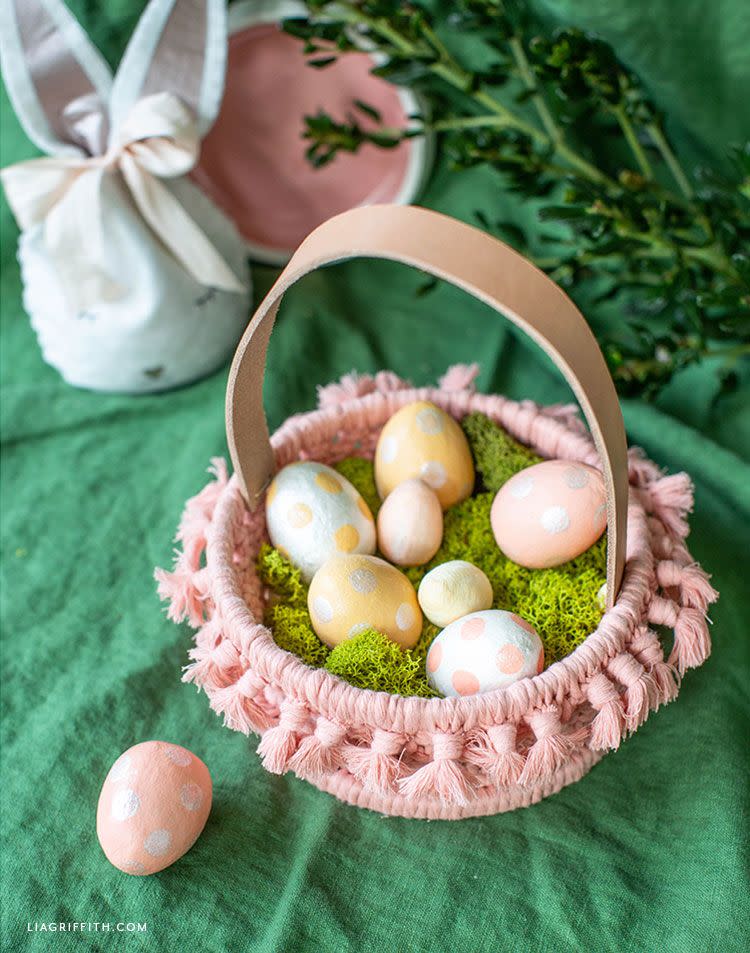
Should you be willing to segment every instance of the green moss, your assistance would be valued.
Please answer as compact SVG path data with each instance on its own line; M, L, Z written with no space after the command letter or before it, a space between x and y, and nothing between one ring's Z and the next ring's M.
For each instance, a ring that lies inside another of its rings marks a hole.
M371 461L363 458L355 457L348 457L335 464L334 468L353 484L364 499L374 516L377 516L381 503L376 487L374 475L374 468Z
M262 544L257 559L257 569L261 581L289 606L307 608L307 588L299 570L276 549L268 544Z
M368 629L335 647L330 653L325 664L327 670L357 687L381 691L404 696L434 697L436 693L431 689L425 676L424 656L412 651L402 649L383 634L372 629Z
M265 614L264 622L271 629L275 641L281 648L294 654L311 667L320 667L325 663L330 651L320 640L313 630L309 614L306 607L299 607L280 602L269 606Z
M488 518L496 490L514 473L541 460L482 414L472 414L463 421L484 490L445 512L443 542L437 554L427 565L404 570L416 589L427 571L448 560L465 559L483 568L493 587L493 607L515 611L534 625L543 641L548 664L570 654L597 626L602 614L596 596L606 577L606 535L584 554L555 569L530 570L509 561L496 545ZM266 621L278 645L314 667L324 667L355 686L402 695L434 696L426 678L424 663L429 646L440 630L425 619L420 639L412 650L406 652L379 632L368 630L330 651L315 635L307 608L307 587L298 570L274 548L264 544L257 561L259 575L275 598L266 613ZM349 456L335 467L359 490L375 515L380 505L371 461Z
M508 435L504 430L482 413L473 413L464 418L461 425L466 435L474 458L476 469L484 489L495 492L516 472L541 461L540 457Z
M606 535L585 553L571 561L553 569L539 570L526 569L512 562L499 550L492 534L489 518L494 492L482 492L446 511L443 543L433 559L426 566L407 568L405 572L415 588L430 569L450 560L463 559L481 567L487 575L493 588L493 608L512 610L534 625L544 644L547 662L551 663L569 654L596 628L602 614L597 599L597 594L606 577ZM436 630L427 623L415 651L425 653Z

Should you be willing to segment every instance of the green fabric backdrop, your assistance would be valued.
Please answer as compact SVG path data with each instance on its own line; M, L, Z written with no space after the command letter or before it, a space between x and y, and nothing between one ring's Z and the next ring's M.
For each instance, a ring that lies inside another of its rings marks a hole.
M687 676L681 696L578 784L531 809L452 824L389 819L345 806L295 778L266 775L254 754L255 741L225 730L196 691L178 680L190 641L189 631L166 622L154 593L152 568L169 563L172 537L184 499L203 486L208 459L225 451L222 417L226 371L169 395L136 399L71 390L43 363L20 301L14 223L2 204L2 348L3 872L3 948L8 950L139 949L166 951L605 951L738 953L748 948L747 826L748 666L747 556L750 497L748 387L713 411L709 369L693 372L654 406L627 400L624 410L630 440L670 470L689 469L697 488L691 547L723 593L713 616L714 653L705 667ZM420 276L392 266L359 263L313 275L289 296L272 342L266 394L271 426L314 403L315 386L350 370L389 367L419 383L432 381L452 362L482 358L481 388L547 401L568 398L564 386L531 346L515 337L481 306L447 288L416 299ZM597 28L641 74L670 116L674 139L690 159L713 157L748 131L746 93L750 85L750 15L744 0L666 2L595 0L544 0L536 8L552 21ZM95 838L95 807L102 779L115 757L131 744L153 737L186 744L208 763L214 779L214 807L203 837L181 862L154 878L129 878L108 865ZM423 202L468 220L480 206L528 222L534 214L503 195L495 177L481 170L459 176L439 167ZM111 62L117 60L143 0L79 1L73 7ZM43 921L146 921L147 934L30 934L26 924ZM34 154L2 96L2 165ZM269 286L271 271L256 270L257 294ZM612 309L590 313L594 323L618 318Z

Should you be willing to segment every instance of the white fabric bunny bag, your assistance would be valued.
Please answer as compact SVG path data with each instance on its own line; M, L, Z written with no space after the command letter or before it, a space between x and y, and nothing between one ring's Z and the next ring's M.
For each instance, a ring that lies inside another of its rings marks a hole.
M114 80L105 62L61 0L0 0L0 49L5 86L26 133L48 157L21 162L0 172L8 201L22 230L18 254L24 285L24 303L46 359L70 384L102 391L147 392L175 386L210 373L230 356L249 315L250 281L244 246L231 221L185 176L197 161L201 140L217 114L223 91L227 41L225 0L151 0L135 30Z

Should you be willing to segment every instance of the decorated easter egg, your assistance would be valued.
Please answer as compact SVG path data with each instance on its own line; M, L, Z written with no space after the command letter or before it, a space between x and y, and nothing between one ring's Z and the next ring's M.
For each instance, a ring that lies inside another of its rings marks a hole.
M429 561L441 546L443 531L443 514L439 499L433 490L420 479L409 479L400 484L388 495L379 511L377 520L378 548L391 562L405 566L421 565Z
M315 462L299 462L287 466L278 472L268 489L266 497L266 517L268 532L272 543L299 568L304 578L309 581L320 566L331 556L338 553L374 553L376 545L376 529L371 511L357 490L348 480L328 466Z
M418 599L421 609L430 622L440 627L446 626L455 620L470 613L491 608L493 600L493 593L491 584L485 573L472 563L461 560L454 560L439 565L425 575L419 586Z
M375 629L406 649L412 647L421 635L422 617L414 589L406 576L381 558L365 555L332 556L314 575L308 594L308 604L313 628L321 640L331 647L367 629Z
M102 848L109 861L122 871L137 875L152 874L172 864L189 850L203 830L210 811L212 799L212 781L206 765L192 753L183 747L159 741L148 741L131 747L117 759L106 777L99 798L97 813L97 835Z
M545 568L557 566L583 553L598 540L607 525L606 493L601 473L591 466L564 460L549 460L523 469L510 478L498 491L491 509L491 525L497 545L509 559L527 568Z
M429 402L419 401L404 406L388 420L382 430L377 444L374 462L376 485L381 498L386 498L397 485L408 479L419 478L435 491L443 510L471 496L475 478L473 461L466 437L457 422L443 410Z
M473 613L456 620L443 629L431 644L426 661L428 680L432 687L445 696L466 696L506 687L519 679L537 674L544 669L544 653L541 640L532 626L516 614L502 610L488 610Z

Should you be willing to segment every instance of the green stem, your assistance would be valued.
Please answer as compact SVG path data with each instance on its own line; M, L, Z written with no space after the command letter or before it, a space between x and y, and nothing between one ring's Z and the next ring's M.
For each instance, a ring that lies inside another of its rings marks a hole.
M557 125L537 84L519 37L513 35L509 41L509 45L523 82L528 90L533 90L532 101L543 125L550 139L557 145L562 144L564 139L562 131Z
M565 144L554 140L550 135L527 122L483 90L471 90L471 75L461 68L443 46L444 52L439 60L429 65L431 72L462 92L486 110L502 118L503 124L528 136L541 146L555 147L561 156L584 178L599 184L617 187L615 182ZM363 25L391 43L393 47L406 56L419 57L424 52L395 30L384 19L370 17L353 4L343 1L335 4L337 18L349 23Z
M694 191L683 169L660 128L656 123L651 123L647 126L647 130L684 197L690 200L694 197Z
M648 159L642 147L638 141L634 128L629 118L621 106L612 108L612 112L617 120L632 152L642 174L650 182L653 178L653 171Z

